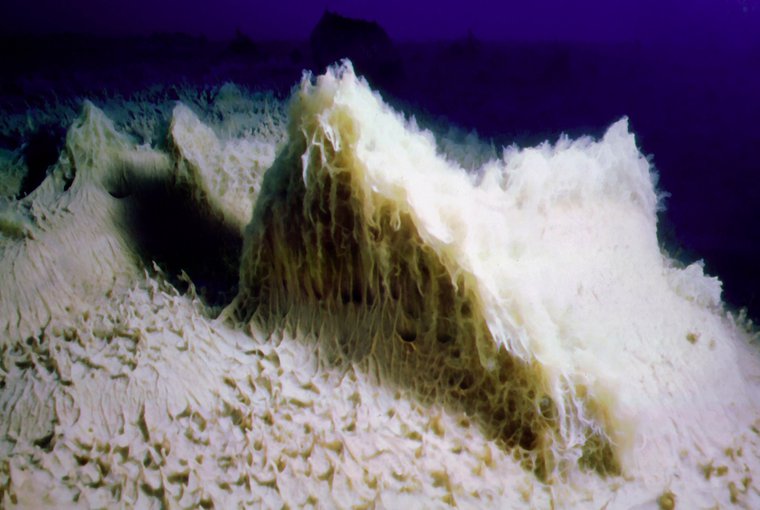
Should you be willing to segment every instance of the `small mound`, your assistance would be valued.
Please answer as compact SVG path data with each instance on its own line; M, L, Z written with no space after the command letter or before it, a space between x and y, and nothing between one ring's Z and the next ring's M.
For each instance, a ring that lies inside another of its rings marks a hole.
M264 167L273 160L274 142L241 139L223 143L183 105L177 105L171 131L172 154L134 143L96 105L85 101L81 114L67 130L63 151L52 166L31 168L39 182L27 179L28 189L16 184L26 194L22 199L3 198L0 202L0 268L4 268L0 298L0 343L10 344L38 334L51 321L92 306L112 292L130 285L157 261L174 277L187 273L210 304L225 306L235 294L243 227L250 217Z
M274 144L257 140L235 139L224 142L187 107L180 103L174 108L170 129L170 136L177 162L177 178L196 193L198 200L209 202L208 207L219 212L223 221L241 232L252 216L254 199L258 194L263 173L274 161Z
M43 181L22 200L7 203L2 214L4 224L0 238L0 262L3 291L0 297L0 328L3 344L9 345L38 334L52 319L64 317L100 299L116 287L126 285L141 274L143 269L133 243L124 226L125 203L114 198L125 186L133 172L148 175L168 173L170 166L167 156L155 151L137 148L118 132L103 112L90 103L86 103L81 116L68 131L65 144L65 156L60 158Z

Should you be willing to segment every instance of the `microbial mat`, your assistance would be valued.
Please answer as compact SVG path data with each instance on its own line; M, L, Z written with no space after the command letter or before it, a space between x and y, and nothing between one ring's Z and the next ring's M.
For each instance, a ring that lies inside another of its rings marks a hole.
M657 241L657 214L661 199L654 172L623 117L598 139L565 137L533 147L496 149L474 137L450 137L450 129L421 129L409 113L395 111L345 62L316 77L306 75L286 102L228 84L210 93L153 104L121 98L100 105L87 101L70 121L57 161L33 186L19 152L3 151L0 208L0 491L3 508L259 508L669 508L760 507L760 355L750 327L723 307L720 281L697 263L685 266L671 259Z

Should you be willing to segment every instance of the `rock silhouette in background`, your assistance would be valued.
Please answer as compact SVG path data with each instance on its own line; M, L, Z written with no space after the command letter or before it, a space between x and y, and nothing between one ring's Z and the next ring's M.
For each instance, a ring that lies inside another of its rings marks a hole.
M345 17L327 10L310 34L310 46L317 73L321 73L325 67L339 60L346 58L350 59L358 73L365 76L376 85L383 87L391 86L403 76L403 66L399 52L385 31L377 22Z
M258 46L244 33L239 29L237 29L233 38L227 47L225 52L225 56L231 56L255 58L261 57L261 52Z

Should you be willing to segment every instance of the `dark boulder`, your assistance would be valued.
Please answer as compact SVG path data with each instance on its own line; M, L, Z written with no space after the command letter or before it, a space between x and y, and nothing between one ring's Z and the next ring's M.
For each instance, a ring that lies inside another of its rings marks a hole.
M262 58L263 54L257 44L253 42L251 38L245 34L239 29L237 29L233 38L227 46L225 50L225 56L256 60Z
M377 22L345 17L326 10L322 17L313 30L310 37L310 45L317 72L322 72L326 66L345 58L351 59L357 73L365 76L373 85L382 87L394 84L402 75L403 68L399 52L383 28Z

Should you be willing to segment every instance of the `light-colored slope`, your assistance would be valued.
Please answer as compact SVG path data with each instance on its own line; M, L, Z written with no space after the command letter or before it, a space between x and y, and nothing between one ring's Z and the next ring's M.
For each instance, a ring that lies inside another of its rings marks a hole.
M30 414L19 405L7 415L11 425L3 445L5 459L4 508L88 508L105 506L195 508L201 505L229 508L243 506L346 508L353 507L446 506L455 502L466 507L510 505L511 500L546 507L550 488L535 484L532 476L480 434L476 425L464 416L447 416L439 407L425 408L403 394L375 384L371 377L352 368L339 372L319 367L313 345L252 330L250 336L205 319L195 304L154 280L83 316L72 317L66 326L54 323L46 330L45 344L26 346L6 361L31 360L31 368L13 368L7 379L28 393L17 401L26 404L35 400L32 392L45 395ZM43 417L48 423L44 430L38 425Z
M81 116L68 131L64 153L49 175L36 190L20 201L6 202L0 212L4 220L0 245L0 265L2 269L0 301L0 344L10 347L30 336L36 336L53 317L64 317L76 310L86 308L91 300L100 298L116 286L125 285L143 271L127 232L126 203L112 196L122 192L128 175L137 174L147 176L168 174L171 160L165 155L152 150L137 148L117 132L109 119L90 103L86 103Z

